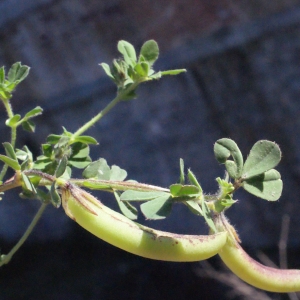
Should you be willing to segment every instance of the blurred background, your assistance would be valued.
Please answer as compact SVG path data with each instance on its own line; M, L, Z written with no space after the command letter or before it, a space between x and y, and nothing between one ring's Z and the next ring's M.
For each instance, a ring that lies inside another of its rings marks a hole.
M237 228L245 248L254 257L262 251L278 265L278 245L283 228L288 228L288 267L300 268L299 252L300 170L300 1L294 0L197 0L134 1L118 0L1 0L0 5L0 64L8 68L17 60L31 67L30 75L18 88L12 102L16 113L23 114L38 105L44 109L44 115L36 119L37 127L36 134L19 132L18 148L26 144L36 155L40 155L40 145L50 133L60 134L64 125L70 131L74 131L115 97L116 89L98 64L102 62L111 63L112 59L119 56L116 46L120 39L127 40L138 49L147 39L156 39L162 51L154 69L186 68L188 73L174 77L166 77L159 81L145 84L138 89L138 99L120 104L87 133L100 141L100 146L92 147L91 155L94 160L104 156L109 165L115 164L128 171L128 178L151 184L167 187L178 180L179 172L179 157L195 173L206 193L214 193L218 187L215 178L224 176L224 168L217 163L213 154L213 144L219 138L228 137L236 141L245 156L257 140L266 139L277 142L284 153L279 168L284 184L283 194L278 203L268 203L242 191L237 193L238 203L227 214ZM153 261L133 256L103 242L81 229L65 215L62 209L49 207L29 239L9 264L0 269L0 299L157 299L297 299L295 295L278 295L264 293L251 289L234 279L230 282L218 257L209 260L209 264L191 263L182 264ZM19 199L17 193L9 192L0 204L0 245L2 253L7 253L25 230L39 206L38 202ZM182 206L178 205L167 220L153 222L139 221L153 227L178 233L205 234L207 229L204 223ZM104 203L116 209L114 200L105 194L96 194ZM9 133L2 121L0 128L1 141L8 141ZM2 107L0 113L1 121L7 117Z

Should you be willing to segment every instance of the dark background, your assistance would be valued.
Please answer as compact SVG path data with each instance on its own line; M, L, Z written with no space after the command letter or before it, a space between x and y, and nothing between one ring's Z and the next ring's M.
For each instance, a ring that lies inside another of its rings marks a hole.
M166 187L175 182L179 174L179 157L183 158L199 179L206 193L213 193L218 188L214 178L224 175L224 170L213 158L213 144L218 138L229 137L235 140L245 155L259 138L276 141L284 152L279 168L284 184L283 194L279 202L269 203L242 192L236 193L240 202L227 213L239 232L245 248L254 256L258 250L263 250L278 264L278 244L283 215L290 216L290 229L288 247L289 267L300 268L299 253L300 248L299 229L300 122L299 117L300 100L300 1L292 0L270 1L266 0L220 1L214 0L150 1L42 0L14 1L5 0L0 2L0 65L8 67L17 60L32 67L30 76L18 89L13 99L14 111L21 114L38 105L44 107L44 115L36 119L38 127L35 135L20 132L18 148L26 144L38 155L40 145L50 133L61 133L63 125L70 131L74 131L108 103L115 95L115 88L97 64L110 61L119 55L115 47L119 39L127 40L139 48L147 39L154 39L159 43L161 54L155 69L188 68L186 74L143 85L138 90L138 100L120 104L98 124L88 132L100 141L100 147L92 147L92 159L104 157L110 165L115 164L127 170L130 179ZM174 299L245 299L218 281L200 277L200 263L181 264L151 261L121 251L93 237L67 218L62 210L49 207L27 243L15 256L10 264L0 270L0 299ZM39 206L37 202L18 199L17 193L8 193L0 205L0 244L2 253L7 253L24 231ZM207 228L184 207L177 206L167 220L152 222L139 221L154 227L179 233L206 234ZM109 206L114 207L113 200L104 193L98 197ZM1 141L8 140L8 129L0 125ZM289 299L285 296L269 294L270 299ZM213 258L209 262L219 269L219 258ZM260 294L246 299L267 299L265 295ZM6 118L5 111L1 107L0 118Z

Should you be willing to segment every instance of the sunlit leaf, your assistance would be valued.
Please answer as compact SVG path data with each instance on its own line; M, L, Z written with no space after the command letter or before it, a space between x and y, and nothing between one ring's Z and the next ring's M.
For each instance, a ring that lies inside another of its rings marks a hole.
M6 120L5 124L10 127L15 127L16 123L21 119L21 116L18 114L17 114L12 117Z
M34 193L36 193L36 190L34 186L28 177L28 176L23 173L21 173L22 181L23 181L23 185L25 188L26 189L31 192Z
M20 170L21 168L21 167L18 162L18 161L15 160L3 155L0 155L0 160L2 161L10 167L15 170Z
M10 158L14 160L17 160L17 157L14 149L10 143L6 142L4 142L3 145L4 146L6 155Z
M167 217L170 214L172 207L173 202L172 201L169 194L166 193L166 194L155 199L142 204L140 207L141 210L146 219L150 219L154 220L163 219Z
M70 158L73 160L75 159L84 158L88 157L90 149L88 145L80 142L76 142L71 145L72 150L72 154Z
M104 158L100 158L100 159L89 164L86 168L83 173L83 177L86 178L92 178L104 180L109 180L110 178L111 171L109 166Z
M128 218L132 220L136 220L138 215L138 210L132 205L129 202L125 201L121 201L120 198L119 194L116 192L114 192L114 194L120 209L123 214Z
M137 59L136 56L136 52L133 46L133 45L126 41L122 40L118 42L118 48L119 52L123 55L125 62L130 66L134 67L135 63Z
M201 193L201 191L198 187L193 185L188 185L174 184L170 186L170 191L173 197L187 196L192 195L196 195L200 193Z
M111 168L111 171L109 180L116 181L123 181L127 176L127 172L123 169L122 169L119 167L115 165L114 164Z
M80 136L75 138L75 142L78 142L86 144L91 144L96 145L98 144L97 140L90 136Z
M197 215L203 216L203 212L198 203L192 200L187 200L189 201L185 201L185 202L187 206L191 212Z
M243 164L243 158L241 153L236 143L232 140L227 138L222 138L224 139L220 139L215 143L214 148L214 153L216 158L219 163L224 163L227 170L227 171L231 177L235 179L240 178L242 172ZM231 155L234 160L234 162L228 159Z
M15 62L17 63L14 63L8 72L7 78L9 82L13 83L14 82L20 83L22 81L28 76L30 68L29 67L25 65L21 65L21 63L19 62Z
M114 81L114 78L111 72L110 67L108 64L104 63L100 63L99 65L100 65L108 76L109 77Z
M193 172L189 169L188 170L188 175L187 173L190 182L193 186L194 185L199 188L199 192L202 192L202 189L196 177Z
M243 172L242 177L245 179L261 174L273 168L280 162L281 158L281 152L279 147L276 143L269 141L265 140L261 140L254 144L246 161L243 168Z
M170 196L170 194L165 192L161 192L149 191L150 192L142 191L126 190L125 193L124 191L120 197L120 199L123 201L148 201L156 198L165 197L169 198Z
M24 118L27 119L32 118L34 117L42 114L43 110L41 107L37 106L37 107L33 109L27 113L25 114Z
M279 199L282 193L283 185L281 178L280 173L274 169L271 169L262 174L252 177L244 181L242 187L248 192L260 198L270 201L275 201Z

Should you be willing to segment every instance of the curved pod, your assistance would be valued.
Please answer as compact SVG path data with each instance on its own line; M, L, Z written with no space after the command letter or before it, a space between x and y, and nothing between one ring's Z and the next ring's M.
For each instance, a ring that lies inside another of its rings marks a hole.
M81 195L92 204L92 211L83 206L81 200L80 202L68 193L64 207L68 215L72 217L78 224L99 238L113 245L131 253L147 258L158 260L181 262L187 262L203 260L215 255L225 245L227 238L227 233L223 232L212 235L203 236L191 235L181 235L152 229L139 224L130 220L121 214L116 212L105 206L91 195L80 189ZM67 192L66 189L63 193Z
M278 269L265 266L256 261L249 256L237 242L228 241L224 247L220 250L219 255L228 268L240 278L249 284L266 291L284 293L300 291L300 270Z

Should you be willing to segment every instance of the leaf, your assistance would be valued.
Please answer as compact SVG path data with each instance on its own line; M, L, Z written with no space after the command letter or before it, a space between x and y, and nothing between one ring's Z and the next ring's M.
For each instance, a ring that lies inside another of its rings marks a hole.
M153 40L147 40L142 46L140 51L140 55L142 55L146 62L147 61L151 67L158 58L159 54L159 48L157 42Z
M10 143L6 142L4 142L3 145L5 149L6 155L10 158L17 161L17 157L14 149Z
M61 138L63 136L59 135L51 134L47 137L47 143L52 144L57 144Z
M10 127L15 127L15 126L17 123L21 118L22 117L18 114L17 114L12 117L6 120L5 124Z
M51 199L50 200L54 207L59 208L61 204L61 199L56 189L56 187L55 182L53 182L50 189L50 195Z
M78 136L80 137L76 137L74 141L74 142L78 142L86 144L91 144L96 145L98 144L97 140L90 136Z
M17 84L24 80L28 75L29 73L30 68L29 67L25 65L21 65L21 63L19 62L15 62L17 63L14 63L8 72L7 78L9 82L13 83L16 82Z
M187 200L189 201L185 201L185 202L187 206L191 212L197 215L203 216L203 212L200 207L198 203L192 200Z
M102 158L97 161L90 163L84 171L83 173L83 177L87 178L91 178L103 180L122 181L127 177L127 172L119 167L115 165L114 165L110 168L107 163L105 159Z
M21 170L21 166L19 165L18 161L15 160L3 155L0 155L0 160L2 161L10 167L16 171L19 170Z
M219 163L225 164L225 166L230 176L235 179L240 178L242 172L243 164L243 158L241 153L236 143L232 140L227 138L217 140L214 146L214 153L216 158ZM234 160L234 162L227 159L231 156L232 156Z
M101 66L109 78L110 77L114 82L115 80L111 72L110 67L108 64L104 63L100 63L99 65Z
M173 70L168 70L159 72L161 73L161 76L172 75L177 75L181 73L187 72L187 70L185 69L177 69Z
M43 110L41 107L37 106L37 107L33 109L25 114L24 119L34 118L32 117L34 117L42 114Z
M22 124L22 128L26 131L30 132L34 132L35 130L35 123L30 120L26 120L28 121L23 121Z
M126 41L122 40L118 42L118 48L119 52L123 55L125 62L130 66L134 67L135 64L137 59L136 56L136 52L133 46L133 45Z
M195 195L200 194L201 192L199 188L193 185L186 185L176 184L172 184L170 187L170 192L173 197L177 197Z
M142 191L126 190L126 191L122 193L120 197L121 201L147 201L155 199L155 198L164 197L168 196L169 199L170 195L171 194L164 192L160 192L150 191L148 192Z
M67 167L68 161L67 157L65 156L63 156L59 162L55 172L56 179L57 178L61 177L64 173Z
M188 169L188 177L191 184L199 188L199 192L202 192L202 189L196 177L190 169Z
M81 158L77 159L71 158L68 160L68 163L69 165L74 167L80 169L86 168L91 162L91 158L89 157L85 157L87 158Z
M115 165L114 164L111 168L111 171L109 180L116 181L123 181L127 176L127 172L123 169L122 169L119 167Z
M244 181L242 187L248 192L260 198L270 201L275 201L279 199L282 193L283 185L281 178L280 173L274 169L271 169L262 174L252 177Z
M254 176L261 174L273 168L280 162L281 158L281 152L279 147L276 143L266 140L261 140L254 144L246 161L244 165L242 175L243 179L247 179Z
M105 159L104 158L100 158L100 159L89 164L86 168L83 173L83 177L86 178L92 178L104 180L109 180L110 176L110 169Z
M51 144L42 144L42 152L44 155L45 156L50 158L52 154L53 150Z
M0 69L0 86L4 84L5 80L5 70L3 65Z
M151 219L155 220L162 219L166 218L170 213L171 211L173 202L170 198L170 195L166 193L166 195L164 195L142 204L140 208L143 214L147 219Z
M38 160L34 162L34 166L33 167L34 169L43 170L48 166L51 164L52 164L52 160L48 158L43 159L39 160Z
M128 202L126 201L121 201L120 198L119 194L116 192L114 192L114 194L120 209L123 214L128 218L132 220L136 220L138 215L138 212L136 208Z
M6 82L5 90L10 93L10 97L11 95L11 94L14 90L16 87L18 83L19 82L15 82L9 83L11 82L7 81Z
M70 137L63 134L60 138L55 146L56 149L64 147L67 145L68 145L69 141L70 141ZM72 147L74 147L73 144Z
M213 221L212 218L210 211L205 201L202 201L201 207L203 214L203 216L207 224L211 230L215 233L217 232L217 230Z
M72 154L70 158L70 160L85 158L87 158L89 154L90 149L88 145L80 142L76 142L71 145L72 150Z
M18 149L15 154L16 154L16 159L22 160L23 161L27 159L28 157L28 153L25 151Z
M139 63L135 65L134 69L138 74L138 75L142 77L146 77L148 76L149 68L150 68L148 63L146 62L141 62L143 63Z
M9 100L12 96L10 92L7 91L7 88L0 85L0 98L5 100Z
M28 177L29 176L27 176L23 173L21 173L21 175L24 187L25 187L25 189L35 194L36 192L36 190L34 186Z
M50 193L47 193L42 190L38 188L36 191L37 195L37 198L43 202L41 203L49 203L50 201Z
M184 161L181 157L180 160L180 173L179 182L182 186L185 182L185 178L184 169Z

